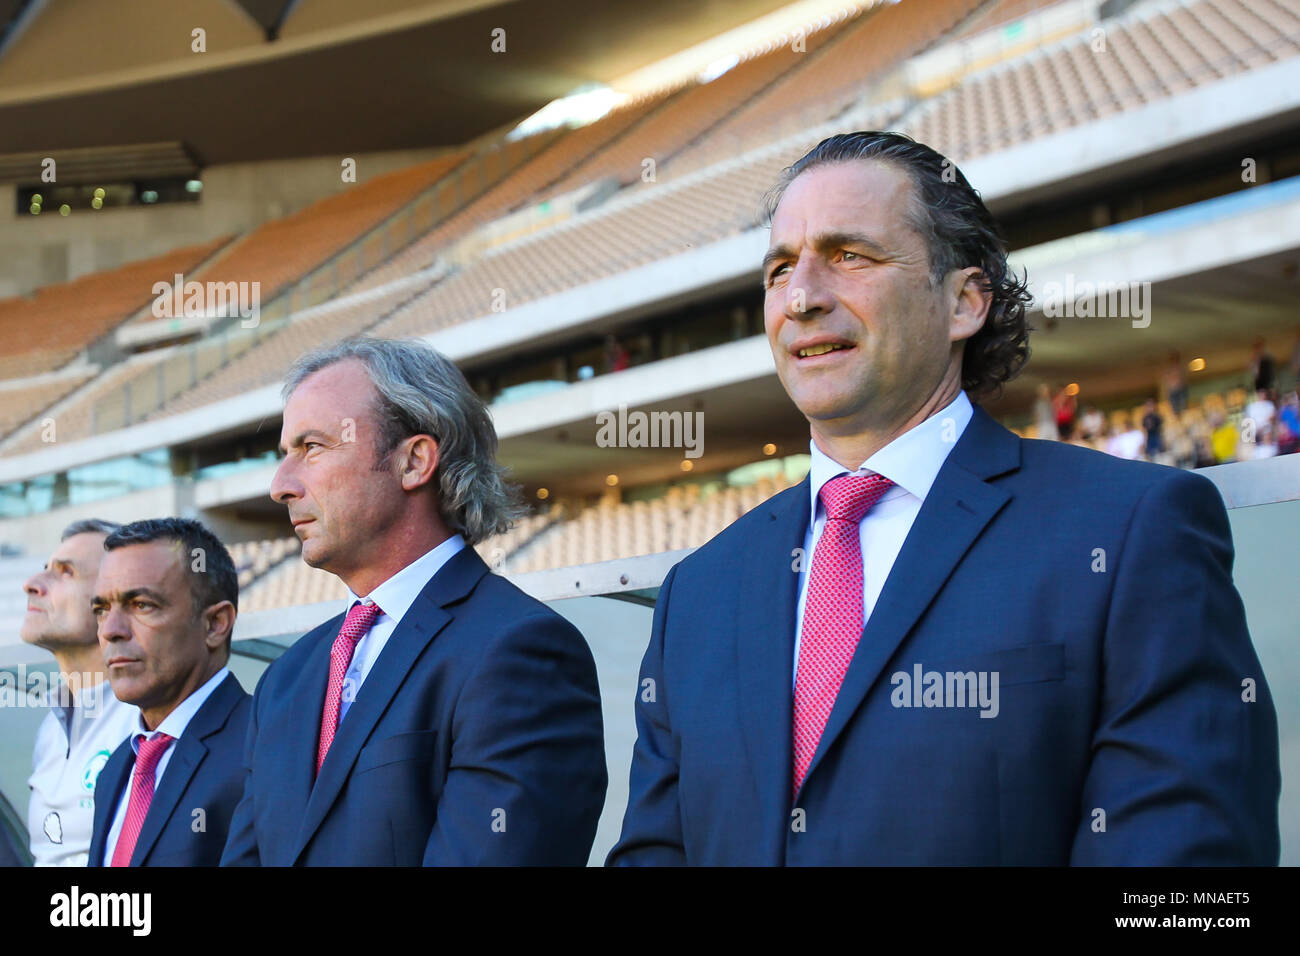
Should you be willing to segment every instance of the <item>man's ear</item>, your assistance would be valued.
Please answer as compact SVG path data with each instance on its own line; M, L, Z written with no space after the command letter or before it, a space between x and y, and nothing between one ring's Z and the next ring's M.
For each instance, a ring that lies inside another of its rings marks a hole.
M977 267L967 267L950 274L950 280L953 284L953 303L950 315L950 341L956 342L968 339L974 335L982 328L992 304L992 291L985 286L983 270Z
M233 604L229 601L223 601L205 608L204 614L205 630L204 641L210 651L226 646L232 633L236 614Z
M427 434L420 434L406 440L406 446L399 459L400 476L404 490L412 491L432 481L439 461L439 450L437 441Z

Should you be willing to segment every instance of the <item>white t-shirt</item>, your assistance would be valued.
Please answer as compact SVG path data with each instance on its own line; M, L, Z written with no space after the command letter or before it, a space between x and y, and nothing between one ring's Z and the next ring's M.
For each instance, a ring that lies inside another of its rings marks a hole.
M1112 436L1108 443L1107 450L1111 455L1131 460L1137 459L1141 456L1145 441L1145 437L1142 431L1137 429L1131 429Z
M1264 437L1261 433L1271 427L1274 419L1275 407L1273 403L1266 399L1256 399L1247 406L1244 417L1253 420L1255 425L1256 442Z
M121 703L114 695L108 681L95 687L82 690L76 707L52 707L39 728L33 755L33 773L29 780L31 791L27 817L31 851L36 866L86 866L93 826L94 788L98 775L115 749L126 739L135 725L137 708Z

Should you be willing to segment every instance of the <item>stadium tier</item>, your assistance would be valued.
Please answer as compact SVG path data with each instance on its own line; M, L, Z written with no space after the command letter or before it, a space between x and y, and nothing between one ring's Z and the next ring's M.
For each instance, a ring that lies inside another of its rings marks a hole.
M276 385L294 359L316 344L358 333L431 337L527 306L537 314L568 309L566 294L639 275L657 264L734 241L760 242L763 198L784 167L836 128L898 128L965 162L999 155L1293 60L1300 49L1300 6L1278 0L1190 0L1120 3L936 0L845 9L738 51L728 69L669 81L630 97L595 120L519 134L501 130L382 176L361 177L338 193L247 231L0 303L7 343L0 459L47 452L52 426L60 448L136 426L159 426ZM730 341L762 331L756 292L737 275L679 296L686 306L629 305L601 322L600 303L587 304L589 327L565 337L560 316L549 353L518 336L465 370L488 399L602 375L591 356L605 336L625 334L638 368L728 339L712 329L687 335L692 307L731 314ZM707 512L676 511L673 496L653 505L602 504L589 514L569 500L487 548L504 553L507 568L532 570L692 544L734 510L728 489ZM259 283L263 315L250 329L227 315L172 335L135 330L166 326L148 308L153 282L178 272L204 283ZM1212 402L1203 389L1191 408L1178 417L1165 405L1172 464L1194 463L1186 448L1206 444ZM260 552L244 573L258 589L296 562ZM623 508L657 510L652 521L599 517ZM1235 367L1216 366L1215 389L1245 370L1237 352ZM1003 418L1029 436L1024 402ZM527 486L551 485L544 464L529 471ZM1097 406L1126 411L1132 400L1102 395ZM90 349L115 331L117 349ZM251 435L253 424L235 422L226 430ZM1196 352L1195 339L1163 343ZM1117 180L1129 175L1121 163L1106 173ZM638 326L623 316L655 315ZM203 433L177 445L204 445ZM1250 397L1222 404L1240 411ZM1072 236L1072 224L1048 236ZM35 344L31 329L49 330Z
M963 161L1186 91L1253 68L1294 56L1300 48L1300 14L1273 0L1202 0L1182 6L1153 8L1144 15L1118 21L1099 36L1087 34L1065 40L979 75L967 77L956 88L920 107L904 121L909 134Z
M159 281L171 283L175 274L191 272L228 245L229 236L208 243L180 248L165 255L133 263L108 271L93 273L73 281L39 289L31 296L0 300L0 339L6 346L0 361L0 378L17 379L58 369L80 354L138 310L145 308L155 299L154 284Z
M725 119L671 161L670 170L673 176L716 163L720 156L732 155L833 120L865 95L875 94L887 99L897 96L898 89L872 89L891 71L912 56L943 40L952 25L982 5L974 0L943 0L930 4L898 4L874 8L839 30L830 42L804 56L777 81L729 112Z
M321 200L292 215L266 223L237 240L224 254L191 277L202 282L259 282L262 302L268 305L292 283L315 271L375 227L411 204L423 193L453 172L466 159L466 152L460 151L411 168L356 182L355 187ZM373 253L372 264L378 264L386 255L379 247Z

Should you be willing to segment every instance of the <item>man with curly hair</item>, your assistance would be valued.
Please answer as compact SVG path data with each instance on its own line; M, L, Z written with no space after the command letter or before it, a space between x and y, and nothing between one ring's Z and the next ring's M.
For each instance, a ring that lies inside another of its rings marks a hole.
M1233 552L1226 511L1215 486L1201 475L1056 442L1018 439L975 403L1016 375L1028 357L1025 284L1008 271L1004 243L986 206L958 169L935 150L895 133L860 132L829 137L786 170L770 196L771 242L763 264L766 328L780 382L810 424L811 475L743 517L673 568L662 584L636 698L637 732L622 837L608 858L612 864L943 864L970 865L1275 864L1279 858L1277 718L1231 577Z

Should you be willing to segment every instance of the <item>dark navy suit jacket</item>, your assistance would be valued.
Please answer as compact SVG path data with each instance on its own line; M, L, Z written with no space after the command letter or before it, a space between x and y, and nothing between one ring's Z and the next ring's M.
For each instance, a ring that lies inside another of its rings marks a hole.
M472 547L465 547L435 573L390 637L350 706L317 777L315 763L330 651L344 618L341 614L305 635L268 669L256 691L246 750L247 784L222 861L223 865L299 865L586 864L607 786L600 698L594 661L585 639L569 622L489 569Z
M1232 579L1233 548L1223 499L1205 476L1055 442L1020 439L977 407L920 509L862 634L799 795L792 797L791 743L796 564L811 510L808 480L755 508L672 569L661 588L635 705L638 730L621 839L608 857L611 864L1151 864L1275 864L1279 857L1279 743L1275 711ZM996 717L969 706L900 706L917 664L925 672L1000 675Z
M215 866L219 863L233 814L243 792L242 755L252 698L246 693L233 673L222 681L193 716L175 747L154 795L130 861L130 866ZM129 738L117 748L97 779L94 802L94 819L88 866L102 866L106 842L118 804L129 783L135 759ZM194 816L195 809L204 810L201 818Z

